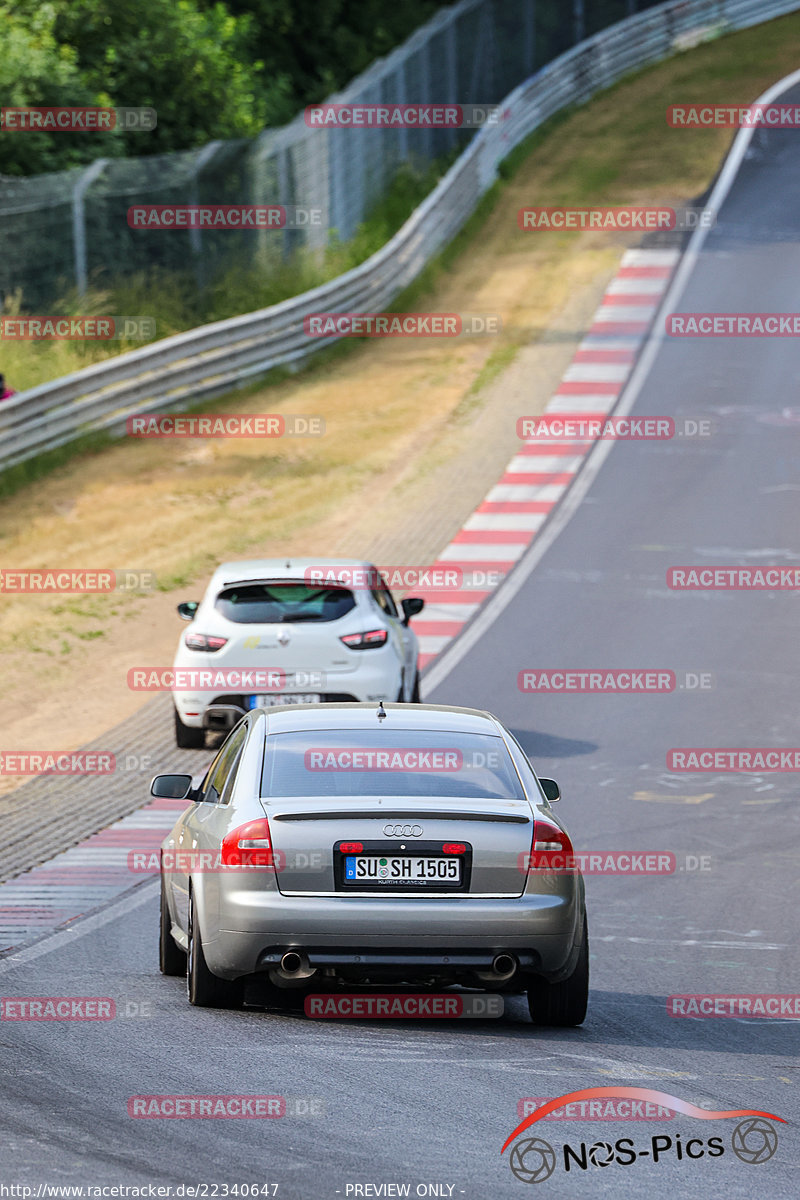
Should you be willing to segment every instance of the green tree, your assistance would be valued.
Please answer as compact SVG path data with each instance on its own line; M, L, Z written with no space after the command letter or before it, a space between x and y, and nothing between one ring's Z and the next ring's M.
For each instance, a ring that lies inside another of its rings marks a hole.
M37 106L53 107L109 104L109 95L102 90L91 87L82 77L75 49L60 42L56 36L57 5L45 4L23 13L16 5L0 3L0 52L2 56L3 100L4 107ZM97 155L96 135L84 133L17 131L0 133L0 175L31 175L44 170L54 171L74 166ZM111 138L112 145L103 148L106 155L121 152L120 138Z
M275 120L288 121L305 105L324 99L331 92L342 88L377 58L385 55L408 37L437 11L439 4L434 0L363 0L356 4L349 0L226 0L233 14L255 18L249 33L252 54L263 60L270 74L279 71L291 83L282 112L275 111Z
M147 134L118 131L100 138L94 133L0 133L0 175L47 173L103 157L150 155L198 146L211 140L253 137L266 127L288 123L302 107L340 89L378 57L386 54L436 11L436 0L363 0L357 5L348 0L146 0L11 0L0 0L0 50L3 56L4 104L39 106L109 105L156 108L158 127Z
M285 85L279 76L264 82L263 64L250 58L251 16L233 16L222 2L200 7L192 0L64 0L58 0L57 38L75 49L82 74L90 87L106 90L120 106L152 106L158 111L158 127L144 145L142 135L130 134L128 153L155 153L198 145L213 139L254 136L266 123L271 94L280 98Z

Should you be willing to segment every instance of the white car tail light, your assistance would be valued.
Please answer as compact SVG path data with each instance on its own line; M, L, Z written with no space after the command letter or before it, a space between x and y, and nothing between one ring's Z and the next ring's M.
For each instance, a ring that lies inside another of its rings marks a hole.
M190 649L198 651L216 651L225 646L228 640L227 638L199 633L187 633L184 639L185 645Z
M349 648L359 650L379 647L385 645L388 639L388 631L385 629L375 629L373 630L340 636L340 640Z

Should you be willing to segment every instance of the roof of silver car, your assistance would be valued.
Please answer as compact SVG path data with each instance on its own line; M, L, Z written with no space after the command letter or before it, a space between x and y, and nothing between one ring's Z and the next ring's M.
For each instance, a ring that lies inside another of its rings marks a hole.
M378 719L379 704L375 702L361 703L315 703L303 705L288 705L264 710L266 732L273 733L312 730L336 729L340 730L373 728L415 730L437 730L453 732L496 733L501 731L500 723L493 715L485 711L468 708L441 705L390 703L383 705L385 719Z

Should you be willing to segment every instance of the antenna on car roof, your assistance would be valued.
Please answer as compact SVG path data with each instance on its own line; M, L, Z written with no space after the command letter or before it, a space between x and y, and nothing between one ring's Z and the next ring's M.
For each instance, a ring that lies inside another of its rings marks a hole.
M377 717L378 721L382 721L386 718L387 714L384 708L382 699L379 703L379 707L377 711Z
M291 561L289 560L287 560L286 565L286 569L291 569Z

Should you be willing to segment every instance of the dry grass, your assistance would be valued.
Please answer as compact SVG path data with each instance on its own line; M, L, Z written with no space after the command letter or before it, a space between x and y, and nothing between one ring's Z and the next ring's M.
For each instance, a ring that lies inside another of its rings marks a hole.
M468 341L435 339L373 341L294 378L214 406L215 411L320 414L328 425L323 439L127 442L78 459L0 503L0 564L14 566L146 568L156 572L163 595L84 597L3 596L0 635L7 687L24 687L29 710L52 689L81 690L104 664L105 647L121 652L129 629L156 629L175 600L196 593L213 565L228 557L361 552L354 531L381 494L380 484L411 468L417 477L458 450L458 426L486 400L487 382L511 361L520 346L535 341L575 291L616 262L625 240L606 234L522 233L515 215L524 204L665 202L687 200L707 188L731 138L730 131L670 131L663 116L668 103L690 100L749 100L796 64L800 16L793 16L692 51L627 81L568 117L526 149L481 223L475 223L431 279L430 291L413 303L417 311L499 312L504 324L499 336ZM125 714L108 692L108 720ZM128 640L130 662L141 661L143 648Z

